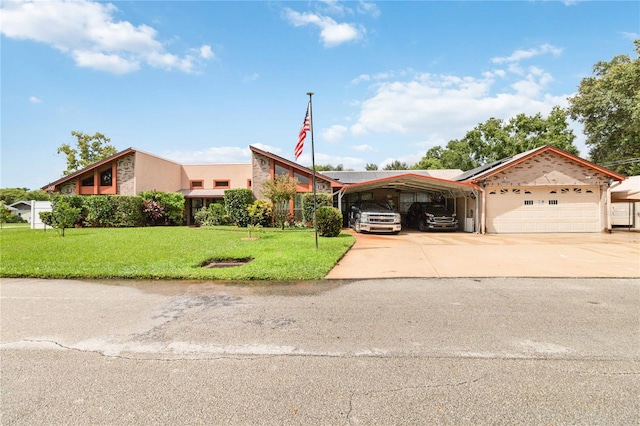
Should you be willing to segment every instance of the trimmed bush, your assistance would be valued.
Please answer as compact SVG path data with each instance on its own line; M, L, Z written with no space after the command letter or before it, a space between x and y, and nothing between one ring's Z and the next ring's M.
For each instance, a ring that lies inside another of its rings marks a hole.
M113 226L118 227L135 227L144 226L145 222L143 213L144 203L142 197L136 196L112 196L111 201L112 199L114 210L114 219Z
M337 208L326 206L319 207L316 212L317 220L317 227L319 235L325 237L335 237L340 234L342 227L343 220L342 213Z
M225 190L224 200L226 210L231 220L236 226L245 227L249 224L250 220L247 208L253 201L253 192L249 189L231 189L229 190Z
M302 198L303 221L308 222L313 222L313 210L314 206L313 197L313 193L305 193ZM331 194L316 194L316 208L318 209L323 206L333 206L333 202Z
M183 195L179 193L172 193L153 190L154 191L144 191L139 194L144 201L144 207L143 211L146 216L148 224L157 225L181 225L183 220L183 216L185 200Z
M114 213L114 207L111 195L92 195L84 198L84 207L86 211L86 214L84 218L83 225L89 227L113 227L115 218Z
M265 200L256 200L246 208L248 212L250 220L250 224L259 226L264 227L270 227L274 223L273 204Z
M218 203L211 203L207 208L202 208L196 212L195 217L194 217L196 225L201 226L205 226L225 225L231 223L231 220L226 211L224 204Z
M79 210L79 214L76 218L76 222L71 226L66 226L69 227L82 226L82 225L87 214L85 207L84 201L86 197L78 195L55 195L51 201L51 207L53 212L55 212L56 208L59 203L63 203L67 206L64 207L71 207ZM56 219L54 215L52 227L56 227Z

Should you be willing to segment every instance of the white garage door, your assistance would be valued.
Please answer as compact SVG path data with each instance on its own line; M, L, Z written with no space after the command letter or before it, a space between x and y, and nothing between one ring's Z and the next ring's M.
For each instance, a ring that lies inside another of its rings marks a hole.
M522 187L508 188L486 187L487 205L486 209L487 219L486 225L488 233L503 233L602 232L599 203L600 196L598 187L577 187L563 186L561 187Z

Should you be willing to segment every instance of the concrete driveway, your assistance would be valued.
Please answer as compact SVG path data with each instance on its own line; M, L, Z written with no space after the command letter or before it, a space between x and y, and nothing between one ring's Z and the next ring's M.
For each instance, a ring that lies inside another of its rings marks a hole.
M612 233L584 234L487 234L483 235L459 232L455 233L423 233L416 231L403 231L398 235L370 234L357 234L350 230L356 237L356 243L325 278L330 279L403 278L416 277L591 277L596 278L619 277L640 277L640 232L616 231Z

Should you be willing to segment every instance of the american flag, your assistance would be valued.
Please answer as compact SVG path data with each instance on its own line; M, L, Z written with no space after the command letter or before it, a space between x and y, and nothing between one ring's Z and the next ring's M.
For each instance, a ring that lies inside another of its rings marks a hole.
M310 108L311 104L309 102L303 124L299 133L298 140L294 150L295 159L297 160L300 155L302 154L304 145L304 141L306 137L306 132L310 130L311 123L310 112Z

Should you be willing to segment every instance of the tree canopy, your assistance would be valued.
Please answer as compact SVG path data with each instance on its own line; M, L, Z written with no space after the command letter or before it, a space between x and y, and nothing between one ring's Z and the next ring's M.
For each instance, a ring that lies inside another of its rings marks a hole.
M436 146L428 150L423 158L411 168L416 169L454 169L469 170L479 166L545 145L551 145L576 155L580 153L573 143L575 137L567 122L567 112L556 105L545 119L540 113L530 116L519 114L506 122L501 119L491 118L472 129L461 140L451 140L444 148Z
M31 191L26 188L4 188L0 190L0 201L4 201L8 206L18 201L27 201L31 200L42 201L49 200L50 198L49 194L45 191L39 189Z
M393 162L385 166L384 166L383 170L409 170L409 165L405 162L401 162L398 160L394 160Z
M637 58L633 59L628 55L617 55L608 62L602 60L593 66L594 76L585 78L581 82L577 94L569 99L570 106L569 111L571 117L584 124L584 132L587 137L586 143L590 148L589 155L591 161L621 173L631 175L640 174L640 38L634 41Z
M116 147L109 144L110 139L104 135L97 132L93 135L89 135L82 132L72 131L70 134L76 138L76 148L72 148L70 144L64 143L57 150L57 154L66 154L67 168L62 174L66 176L117 153Z

